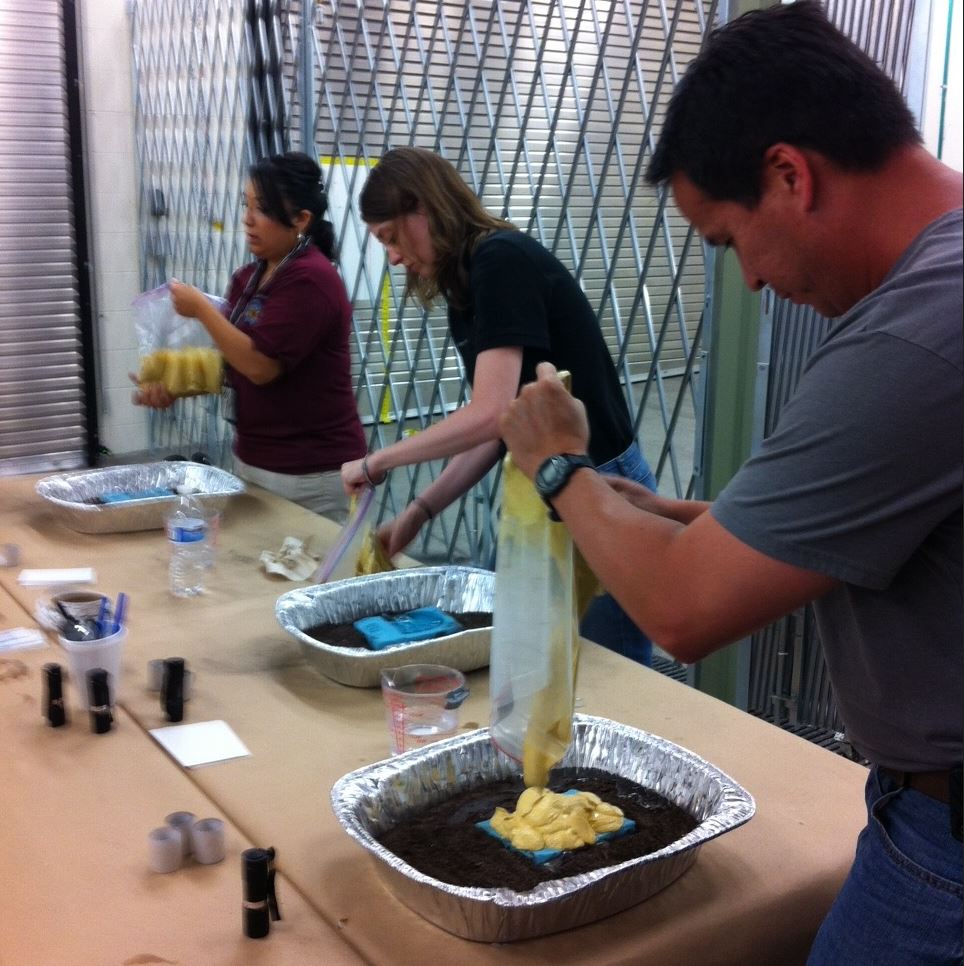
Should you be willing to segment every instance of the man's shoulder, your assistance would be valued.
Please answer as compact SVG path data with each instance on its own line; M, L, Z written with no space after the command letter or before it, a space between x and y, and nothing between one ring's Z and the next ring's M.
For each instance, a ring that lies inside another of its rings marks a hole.
M958 209L941 216L923 230L905 251L881 284L850 311L831 330L830 341L839 336L883 336L906 345L915 345L934 353L960 368L962 351L961 306L964 295L964 278L962 274L962 211Z
M881 287L885 289L888 284L929 281L935 283L956 282L959 288L962 282L961 265L964 248L964 209L959 208L946 212L926 225L907 247L890 270Z
M924 228L907 249L895 268L899 270L904 264L931 263L948 263L959 268L964 247L964 208L957 208L941 215Z

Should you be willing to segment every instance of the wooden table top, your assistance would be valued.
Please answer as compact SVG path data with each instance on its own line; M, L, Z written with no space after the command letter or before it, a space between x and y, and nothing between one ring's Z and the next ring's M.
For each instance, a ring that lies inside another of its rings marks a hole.
M143 778L147 766L200 795L248 841L277 847L281 900L304 901L318 917L319 950L303 962L328 962L328 948L375 964L466 963L790 963L804 962L810 942L849 868L864 813L862 789L866 771L853 763L586 641L577 686L577 710L623 722L679 743L728 773L756 797L757 813L748 824L705 845L692 868L664 891L625 912L568 932L510 944L478 944L447 934L404 907L377 877L373 860L340 827L329 804L330 785L347 772L387 756L388 743L379 691L344 687L315 672L273 616L276 597L300 584L266 576L257 563L261 550L277 550L286 535L334 542L339 530L329 522L255 487L229 504L222 526L217 564L205 596L181 601L168 595L168 549L162 531L87 536L69 531L33 492L33 478L0 479L0 541L20 544L23 568L94 566L100 591L131 595L129 637L124 651L123 724L108 736L94 736L78 722L68 739L79 755L96 754L85 772L111 774L116 807L144 819L123 823L131 838L119 859L144 880L143 891L126 890L132 916L147 916L161 889L166 901L189 909L208 881L206 868L154 878L145 872L144 840L150 824L176 808L192 808L189 795L162 795ZM197 677L185 721L226 720L253 753L249 756L183 772L145 735L146 730L165 724L156 695L145 690L147 660L175 655L184 657ZM8 700L4 714L23 717L17 737L19 778L4 804L22 815L18 836L40 841L56 809L31 815L26 788L47 769L47 743L63 740ZM488 719L488 673L468 674L471 695L461 709L462 728L484 726ZM237 923L199 916L205 942L231 956L239 941ZM0 584L28 618L41 591L19 587L15 569L0 570ZM82 856L59 877L39 876L36 884L66 895L76 891L84 876ZM237 874L231 872L216 900L237 907ZM56 905L43 910L51 935L60 927ZM272 949L288 948L279 928L269 939ZM139 728L137 750L121 745ZM129 947L117 945L113 962L123 962ZM23 693L37 693L36 680Z

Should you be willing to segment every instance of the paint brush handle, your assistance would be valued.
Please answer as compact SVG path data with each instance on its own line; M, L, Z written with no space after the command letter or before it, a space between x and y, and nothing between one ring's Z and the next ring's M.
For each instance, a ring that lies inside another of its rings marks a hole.
M103 637L107 636L107 621L110 601L106 596L101 599L97 620L97 637Z
M112 632L115 633L119 632L123 625L126 618L126 613L129 599L127 593L121 592L118 595L114 616Z

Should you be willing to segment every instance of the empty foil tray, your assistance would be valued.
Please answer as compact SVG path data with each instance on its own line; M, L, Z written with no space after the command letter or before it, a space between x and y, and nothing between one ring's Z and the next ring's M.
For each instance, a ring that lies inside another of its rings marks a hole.
M35 491L55 510L55 515L67 528L86 533L127 532L163 528L166 517L178 494L127 500L119 503L99 504L91 502L110 492L134 493L159 488L173 490L177 487L187 488L208 509L222 509L231 497L245 492L244 483L234 475L217 467L186 461L163 461L152 463L127 465L47 476L36 482Z

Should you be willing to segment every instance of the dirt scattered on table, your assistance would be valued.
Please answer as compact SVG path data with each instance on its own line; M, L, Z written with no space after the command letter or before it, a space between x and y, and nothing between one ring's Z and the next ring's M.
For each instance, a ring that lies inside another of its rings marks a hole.
M29 676L29 669L25 662L18 659L6 658L0 658L0 682L14 680L24 677Z

